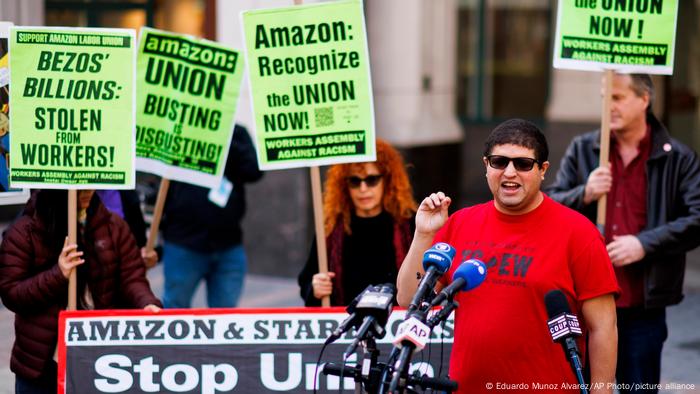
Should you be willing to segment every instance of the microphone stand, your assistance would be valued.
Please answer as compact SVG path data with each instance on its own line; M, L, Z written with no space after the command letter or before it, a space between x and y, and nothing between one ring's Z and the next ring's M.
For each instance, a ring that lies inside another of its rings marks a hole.
M575 339L571 338L567 338L565 342L568 353L570 363L574 373L580 386L580 394L588 394L588 392L583 375L583 369L582 365L575 343Z
M355 394L370 393L380 393L382 389L384 371L388 366L382 363L378 363L379 350L377 349L375 337L371 334L361 343L364 350L362 361L348 370L355 382ZM331 363L327 363L321 372L326 375L331 375L340 376L346 368L344 362L341 366ZM343 390L343 381L341 378L340 385L340 390ZM365 391L362 390L364 384Z
M395 362L400 353L398 348L394 347L391 352L387 361L385 365L383 365L382 371L380 377L380 386L377 392L379 394L385 394L386 384L384 383L389 381L388 379L391 372L391 367Z
M355 394L372 393L382 394L387 393L386 388L389 387L388 393L416 393L414 387L429 388L451 392L457 389L457 383L448 379L436 378L431 378L417 374L409 375L408 370L413 352L413 347L407 345L402 348L394 347L391 352L386 363L378 362L379 351L376 345L375 332L368 329L362 338L356 338L364 350L362 361L355 366L347 369L344 364L340 365L332 363L325 364L321 373L328 375L342 376L346 370L356 383L355 388ZM439 311L429 318L427 316L430 310L430 302L422 302L420 307L410 312L409 316L424 321L431 329L444 320L458 307L458 303L449 298L446 305ZM389 376L393 371L393 377L389 383ZM343 386L343 378L340 382L341 391Z
M413 348L409 346L405 346L400 350L399 360L395 368L389 389L389 393L400 393L406 388L407 384L411 379L408 374L408 370L413 353ZM427 326L431 329L441 322L447 319L452 312L460 305L450 297L446 305L439 311L428 319L427 316L430 306L429 302L423 303L419 309L411 313L411 316L425 322ZM398 349L395 347L391 355Z
M348 369L357 384L355 388L355 393L383 394L388 383L386 379L388 377L387 373L391 368L392 359L398 352L392 351L387 364L376 361L380 351L377 351L375 340L371 338L366 341L367 350L362 363ZM401 389L406 389L408 393L414 394L418 392L411 387L420 387L424 389L430 389L448 392L456 391L457 387L456 382L447 379L435 378L430 378L426 376L415 376L406 376L407 385ZM324 365L322 372L325 375L332 375L337 376L344 375L345 366L332 363L328 363ZM366 391L362 391L362 385L364 382Z
M374 393L379 392L382 382L380 376L385 368L385 366L378 362L379 351L376 345L375 335L384 336L382 333L384 327L378 327L382 330L375 331L371 329L365 330L363 335L356 337L344 354L349 355L359 343L363 349L363 359L356 367L351 370L356 383L355 388L355 394L363 394L362 388L364 383L366 393ZM339 384L341 389L344 388L342 378ZM324 366L323 374L329 374ZM381 369L376 366L380 365Z
M469 261L458 267L453 278L454 282L436 298L434 287L438 279L450 267L454 254L454 247L440 243L435 245L424 254L423 266L426 272L410 302L406 313L406 317L399 327L401 331L394 340L395 345L390 354L387 363L378 363L375 338L382 338L384 334L383 329L388 320L381 318L378 322L367 320L362 322L358 335L348 348L344 355L352 353L359 342L365 350L362 362L351 369L351 373L358 385L356 392L361 392L362 383L369 393L384 394L388 386L388 393L393 394L415 393L416 387L436 389L451 392L457 390L457 382L441 378L431 378L416 371L412 374L408 373L413 353L417 349L421 350L430 342L430 334L435 326L447 319L459 305L454 299L455 293L461 290L468 290L480 285L485 276L486 268L481 261ZM342 375L345 365L340 366L330 363L324 365L323 371L325 375ZM431 307L444 303L444 307L429 317ZM370 319L380 319L376 315L370 314ZM370 313L378 308L369 308Z
M438 312L429 319L426 323L431 329L433 328L441 322L446 320L449 316L455 309L459 307L459 303L455 301L449 300L448 299L448 303Z
M406 345L403 346L400 350L399 360L397 361L389 388L389 393L398 393L400 388L405 388L407 379L403 379L404 383L401 383L402 377L408 375L408 369L413 352L414 346ZM414 317L422 322L426 322L427 312L429 312L423 308L427 303L423 303L421 306L416 308L418 310L411 311L406 315L409 317Z
M365 351L363 357L360 381L365 381L366 392L371 393L377 392L382 383L377 377L376 369L379 353L379 351L376 346L376 342L373 336L370 336L365 342ZM356 393L361 393L361 384L356 385Z

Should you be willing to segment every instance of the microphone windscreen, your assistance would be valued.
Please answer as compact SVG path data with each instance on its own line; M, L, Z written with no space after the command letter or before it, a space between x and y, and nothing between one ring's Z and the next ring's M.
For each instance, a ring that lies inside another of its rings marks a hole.
M356 295L356 296L350 303L346 308L347 313L352 314L355 310L358 303L362 297L365 293L372 290L374 286L370 285L368 285L363 291Z
M566 297L561 290L550 290L545 296L545 305L547 310L548 316L551 319L563 313L570 313L570 307Z
M423 268L427 271L429 267L434 267L439 271L444 273L449 269L456 252L453 247L446 243L437 243L425 252L423 258Z
M457 268L453 274L453 283L456 279L460 278L464 279L465 282L460 291L467 291L479 286L486 279L487 269L484 263L476 259L471 259L466 261L465 261Z
M383 293L389 293L393 295L397 294L396 293L396 288L394 284L390 283L385 283L381 285L380 284L378 292Z
M438 243L437 243L431 247L442 252L448 255L450 262L454 259L456 253L456 249L450 245L446 243L442 242Z

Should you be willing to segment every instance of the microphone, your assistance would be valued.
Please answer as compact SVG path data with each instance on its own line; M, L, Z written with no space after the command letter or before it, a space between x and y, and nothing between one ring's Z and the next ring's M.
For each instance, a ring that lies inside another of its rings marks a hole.
M553 341L561 344L575 374L581 389L582 394L588 393L583 376L583 370L578 349L575 338L582 335L582 332L577 317L571 313L569 304L564 294L561 290L556 289L548 292L545 296L545 304L549 318L548 323L549 330Z
M358 316L355 312L356 307L363 295L375 287L369 284L362 292L360 292L346 308L346 311L349 315L333 332L326 340L325 345L329 344L340 338L341 335L349 330L354 326L357 325Z
M445 300L451 300L458 291L468 291L477 287L486 279L487 269L484 263L476 259L471 259L466 261L465 261L457 268L453 274L453 279L451 284L441 290L431 302L431 306L436 306L440 304Z
M420 351L428 344L431 328L424 321L414 316L409 317L398 326L396 337L392 342L398 349L403 349L404 345L411 348L415 354Z
M417 309L421 302L433 293L433 290L438 279L446 272L450 269L451 264L456 252L453 247L446 243L437 243L425 252L423 258L423 266L425 273L408 308L408 313L410 314Z
M393 309L393 303L396 291L395 286L389 283L378 286L372 287L363 292L355 308L355 313L358 317L356 321L362 318L362 322L353 341L348 347L344 354L347 355L353 353L359 342L365 339L370 332L373 336L381 339L387 334L384 328Z

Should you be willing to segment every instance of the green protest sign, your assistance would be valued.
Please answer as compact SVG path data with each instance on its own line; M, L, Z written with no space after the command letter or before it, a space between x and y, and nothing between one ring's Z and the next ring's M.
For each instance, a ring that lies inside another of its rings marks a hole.
M259 163L262 169L276 169L375 160L374 119L368 56L362 1L352 0L266 10L247 11L242 13L256 130Z
M242 60L239 53L215 42L153 29L143 28L141 34L137 64L137 79L139 86L137 97L136 139L137 169L157 174L165 178L177 180L211 188L219 186L226 162L243 71Z
M10 182L12 187L81 189L128 189L134 187L134 76L135 48L133 31L125 29L96 29L15 27L10 30L10 74L12 89L10 100L12 137L10 143Z
M678 4L677 0L560 0L558 4L557 30L554 51L554 68L600 71L604 69L612 69L623 72L637 72L653 74L673 74L674 47Z
M10 84L9 67L9 44L10 28L14 25L10 22L0 22L0 205L21 204L25 203L29 197L29 189L10 189L9 184L9 169L8 165L10 149L9 143L10 139L10 126L9 118L10 114L9 99Z

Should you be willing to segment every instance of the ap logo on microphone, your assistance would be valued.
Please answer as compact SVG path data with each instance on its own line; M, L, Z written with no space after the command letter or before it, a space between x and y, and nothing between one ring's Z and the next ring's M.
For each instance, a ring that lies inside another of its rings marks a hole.
M415 353L423 349L428 344L431 330L427 325L414 317L413 316L399 325L396 337L393 341L393 344L399 347L402 347L404 341L411 341L415 346L414 353Z

